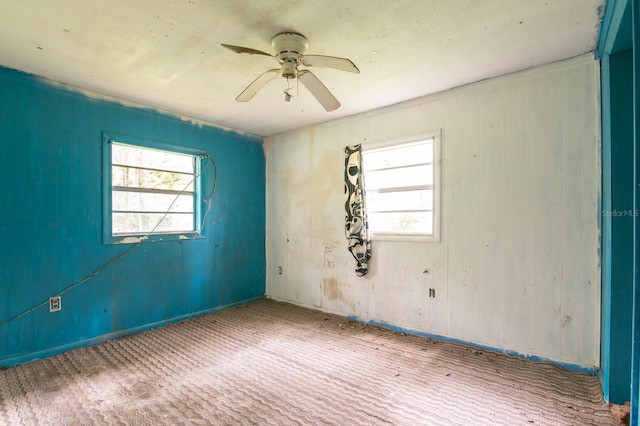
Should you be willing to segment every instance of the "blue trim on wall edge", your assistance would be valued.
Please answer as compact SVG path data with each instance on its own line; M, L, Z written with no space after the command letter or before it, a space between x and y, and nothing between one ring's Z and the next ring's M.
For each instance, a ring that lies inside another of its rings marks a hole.
M611 267L612 237L611 233L612 221L611 216L604 216L600 213L599 217L600 227L600 246L599 250L601 271L601 310L600 333L600 368L598 375L603 392L603 398L608 404L610 399L610 361L611 347L610 343L611 301L611 278L612 274ZM611 181L611 92L610 55L604 51L601 60L601 182L600 206L601 210L612 210Z
M186 320L197 317L260 301L265 299L264 295L196 312L183 315L169 319L156 322L124 330L121 330L99 336L36 352L17 356L0 360L0 368L4 368L49 357L78 348L94 346L108 341L154 329L163 327Z
M600 58L606 53L612 53L622 18L628 4L628 0L608 0L606 3L596 47L596 58ZM598 13L602 13L600 9Z
M488 351L505 354L537 362L541 362L550 363L564 368L571 371L589 374L595 376L598 370L593 367L587 367L575 364L561 362L534 355L528 355L513 351L479 344L463 340L415 330L408 329L382 322L373 320L365 320L355 316L346 316L350 320L381 327L391 330L417 336L429 338L437 340L456 343L463 344Z

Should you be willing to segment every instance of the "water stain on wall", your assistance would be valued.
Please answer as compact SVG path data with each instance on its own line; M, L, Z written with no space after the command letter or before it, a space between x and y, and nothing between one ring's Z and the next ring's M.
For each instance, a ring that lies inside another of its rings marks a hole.
M322 286L323 294L327 299L340 301L349 306L353 309L355 309L355 305L352 297L345 294L342 290L339 281L334 277L324 277Z
M342 299L342 294L338 286L337 278L330 277L332 278L323 278L323 292L326 297L332 300Z

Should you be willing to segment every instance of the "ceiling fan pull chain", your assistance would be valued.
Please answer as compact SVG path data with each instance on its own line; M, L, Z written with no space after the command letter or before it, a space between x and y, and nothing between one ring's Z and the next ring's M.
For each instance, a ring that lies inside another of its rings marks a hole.
M292 95L288 92L293 88L291 85L290 79L287 79L287 88L284 92L285 96L285 100L286 102L290 102Z

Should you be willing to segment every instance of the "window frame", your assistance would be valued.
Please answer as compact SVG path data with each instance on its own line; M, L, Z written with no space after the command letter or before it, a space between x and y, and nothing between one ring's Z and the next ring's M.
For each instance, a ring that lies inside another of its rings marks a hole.
M203 239L201 218L202 212L202 180L201 160L205 154L201 150L119 134L108 132L103 132L102 137L102 168L103 202L102 217L103 221L103 244L133 244L141 242L148 242ZM184 231L149 233L113 234L113 206L112 199L113 191L112 168L112 149L113 143L130 146L179 154L190 155L195 158L194 167L194 186L193 190L194 206L193 216L194 220L194 231Z
M376 232L369 228L369 235L372 240L387 241L422 242L440 243L441 239L440 229L441 225L441 157L441 129L426 132L410 136L380 141L362 142L363 160L366 156L366 152L381 149L424 141L433 139L433 178L432 233L430 234L392 233L380 232ZM363 169L364 174L365 188L366 194L366 173Z

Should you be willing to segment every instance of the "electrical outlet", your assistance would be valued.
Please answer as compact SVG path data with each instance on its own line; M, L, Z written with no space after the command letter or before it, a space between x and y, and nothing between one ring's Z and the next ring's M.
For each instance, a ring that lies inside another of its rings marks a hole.
M49 300L50 312L54 312L62 310L61 309L61 296L54 296L56 297L51 297Z
M430 298L434 298L436 297L435 293L435 289L433 288L429 288L429 296Z

